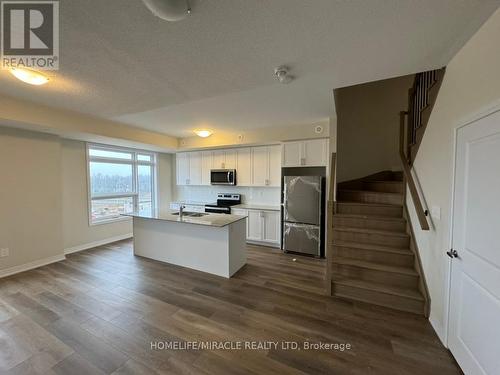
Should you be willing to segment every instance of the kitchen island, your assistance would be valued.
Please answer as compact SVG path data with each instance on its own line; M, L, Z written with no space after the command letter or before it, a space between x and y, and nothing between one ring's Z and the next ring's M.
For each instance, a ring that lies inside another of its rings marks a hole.
M246 248L245 244L246 232L246 224L245 217L235 215L186 213L180 218L177 212L158 214L137 212L123 215L133 217L134 254L140 256L229 278L246 264Z

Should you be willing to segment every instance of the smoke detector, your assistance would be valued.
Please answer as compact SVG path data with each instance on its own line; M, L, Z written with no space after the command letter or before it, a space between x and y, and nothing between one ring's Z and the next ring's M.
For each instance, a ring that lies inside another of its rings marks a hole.
M276 68L275 67L274 73L279 82L285 84L290 83L294 78L293 76L289 74L289 68L285 66L281 66Z
M143 0L144 3L149 10L156 16L164 20L169 21L178 21L184 18L191 13L191 8L188 0Z

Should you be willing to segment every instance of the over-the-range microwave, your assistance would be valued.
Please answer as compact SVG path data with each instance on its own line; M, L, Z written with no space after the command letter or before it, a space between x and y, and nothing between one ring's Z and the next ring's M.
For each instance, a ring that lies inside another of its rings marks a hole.
M212 169L210 175L210 179L211 185L236 185L236 170L234 169Z

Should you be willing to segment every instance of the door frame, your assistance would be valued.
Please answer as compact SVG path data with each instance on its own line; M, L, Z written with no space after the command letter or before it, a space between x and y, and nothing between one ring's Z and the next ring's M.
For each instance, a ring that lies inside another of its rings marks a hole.
M455 209L455 193L457 168L456 161L458 149L458 134L459 130L467 126L473 125L476 122L495 113L500 111L500 99L491 104L483 107L479 110L474 112L470 115L463 118L453 130L453 156L452 173L451 196L449 235L448 250L453 248L454 217ZM451 301L451 293L452 259L447 258L448 263L447 268L446 283L444 299L444 311L443 334L444 344L446 348L449 348L450 315ZM434 326L433 322L430 323Z

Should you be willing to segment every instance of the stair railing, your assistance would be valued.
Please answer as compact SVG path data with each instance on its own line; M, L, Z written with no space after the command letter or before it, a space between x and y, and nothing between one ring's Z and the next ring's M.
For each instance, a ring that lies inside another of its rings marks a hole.
M422 139L435 102L445 73L445 68L434 70L416 73L413 85L410 89L408 95L408 112L407 155L407 159L410 165L413 163Z
M405 186L407 184L412 198L420 225L422 230L429 230L429 224L427 220L428 211L424 210L411 170L409 161L405 153L405 123L406 123L405 119L408 114L409 113L405 111L400 111L400 133L399 152L404 174Z
M330 171L329 190L327 206L327 221L326 242L325 246L326 260L325 283L325 292L327 295L331 295L332 269L332 257L333 257L331 244L333 243L333 218L336 208L336 153L332 153L330 163Z
M405 179L405 186L407 183L411 195L422 230L429 230L429 224L427 220L428 211L424 209L411 171L411 167L415 158L420 145L443 79L444 78L445 68L422 72L415 75L413 86L409 89L408 98L408 110L400 112L400 137L399 152ZM406 129L406 122L408 126Z

